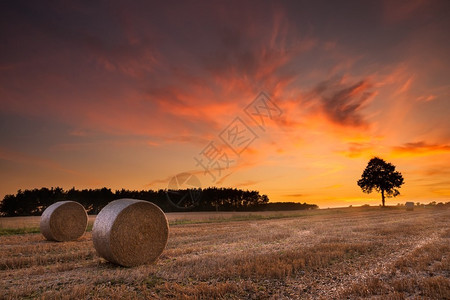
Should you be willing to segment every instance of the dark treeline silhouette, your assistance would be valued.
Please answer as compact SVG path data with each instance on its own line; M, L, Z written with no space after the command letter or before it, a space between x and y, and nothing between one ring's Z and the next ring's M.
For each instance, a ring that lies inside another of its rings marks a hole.
M14 195L6 195L0 205L0 215L5 216L20 216L41 215L44 210L52 204L58 201L70 200L79 202L83 205L89 214L97 214L105 205L114 200L122 198L131 198L145 200L149 201L157 205L165 212L183 211L172 204L168 199L168 195L166 190L161 190L155 191L151 190L133 191L123 189L112 192L109 188L76 190L75 188L66 191L59 187L53 188L45 188L29 190L20 190ZM269 198L265 195L260 195L258 191L252 191L227 188L216 188L211 188L190 190L180 190L181 194L191 191L196 195L195 204L189 211L244 211L289 210L314 209L319 207L313 204L287 202L273 203L269 203Z
M414 206L417 207L428 207L426 208L433 207L441 208L444 207L450 207L450 201L448 202L440 202L432 201L427 204L418 202L414 203ZM397 203L397 207L401 206L405 206L405 204L401 203Z

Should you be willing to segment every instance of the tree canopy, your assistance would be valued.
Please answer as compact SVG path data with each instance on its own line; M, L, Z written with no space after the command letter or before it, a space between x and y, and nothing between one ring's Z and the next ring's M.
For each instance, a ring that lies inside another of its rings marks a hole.
M387 162L380 158L374 156L369 162L361 177L357 183L361 188L363 192L367 193L371 193L374 189L381 194L382 198L382 205L385 206L385 196L390 197L397 197L400 193L398 189L404 182L402 174L394 169L397 168L392 164Z
M70 200L78 202L83 205L89 214L96 214L111 201L122 198L131 198L149 201L157 205L165 212L179 211L168 199L168 190L149 190L133 191L122 189L114 192L107 188L78 190L74 188L67 190L57 187L55 188L46 188L27 190L19 190L16 195L6 195L0 203L0 216L16 216L39 215L50 205L58 201ZM276 203L269 203L269 199L266 195L262 195L257 191L253 191L228 188L222 188L210 187L212 188L199 189L179 190L180 194L187 193L195 194L198 198L193 211L250 211L273 210L288 210L311 209L318 207L314 204L286 202ZM169 195L173 198L173 193Z

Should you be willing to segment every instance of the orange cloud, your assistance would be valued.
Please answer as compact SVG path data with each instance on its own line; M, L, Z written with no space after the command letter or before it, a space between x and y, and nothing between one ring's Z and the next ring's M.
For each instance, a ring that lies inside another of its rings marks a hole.
M287 195L282 195L286 197L298 198L308 196L307 194L285 194Z
M416 99L418 101L427 102L432 101L437 98L436 97L436 96L432 94L431 94L427 96L421 96Z
M352 142L354 143L349 143L348 148L347 150L338 152L348 157L353 158L360 157L364 157L368 158L374 156L377 152L376 153L376 148L373 144L369 143L360 143Z
M393 148L392 153L393 156L400 157L423 156L432 155L437 154L450 153L450 145L444 144L429 144L423 141L418 141L420 142L415 142L407 143L402 146L398 146Z

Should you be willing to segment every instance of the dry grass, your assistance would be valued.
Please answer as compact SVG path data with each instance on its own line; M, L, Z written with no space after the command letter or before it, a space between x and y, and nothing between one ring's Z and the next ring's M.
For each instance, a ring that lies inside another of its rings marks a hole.
M39 234L31 234L0 236L0 298L84 299L138 299L147 298L200 299L286 299L290 298L329 299L356 299L360 298L389 299L423 298L428 299L450 299L450 210L419 208L410 213L404 210L354 209L326 210L293 217L282 216L278 219L256 219L250 216L247 221L219 220L206 223L176 225L171 227L169 242L161 257L155 264L133 268L117 267L98 257L92 245L92 237L89 232L77 242L53 243L47 241Z

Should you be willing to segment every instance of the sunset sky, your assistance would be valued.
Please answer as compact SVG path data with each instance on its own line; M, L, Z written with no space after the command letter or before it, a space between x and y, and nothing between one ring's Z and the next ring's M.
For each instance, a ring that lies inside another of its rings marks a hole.
M364 194L356 183L370 158L376 155L395 165L405 178L400 197L386 200L388 205L406 202L450 201L450 1L357 1L163 1L132 1L73 2L69 1L0 1L0 197L25 189L56 186L71 188L154 189L167 188L171 177L187 171L197 177L203 187L214 186L258 190L272 201L293 201L319 204L320 208L381 203L379 193Z

